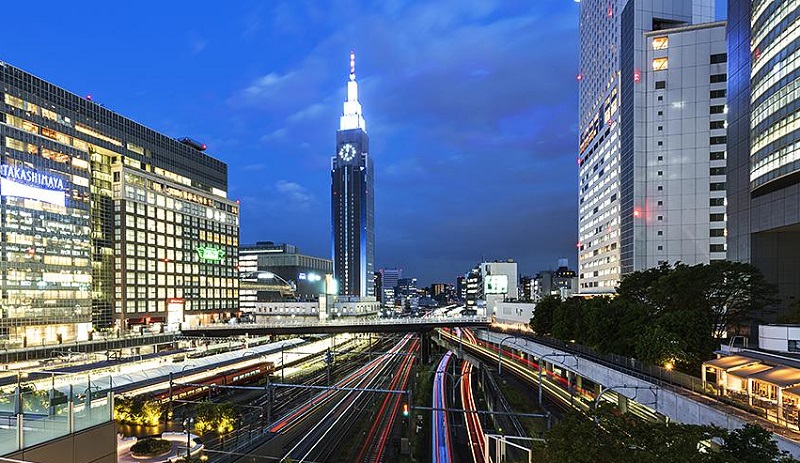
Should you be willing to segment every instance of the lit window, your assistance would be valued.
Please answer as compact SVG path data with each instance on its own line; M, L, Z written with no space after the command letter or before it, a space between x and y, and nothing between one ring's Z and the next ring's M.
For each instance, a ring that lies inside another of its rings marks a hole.
M668 69L668 58L664 57L660 58L657 58L653 59L652 65L652 69L655 71L665 70Z
M652 41L652 45L653 49L658 50L668 49L668 44L669 38L666 36L663 36L659 37L654 37Z

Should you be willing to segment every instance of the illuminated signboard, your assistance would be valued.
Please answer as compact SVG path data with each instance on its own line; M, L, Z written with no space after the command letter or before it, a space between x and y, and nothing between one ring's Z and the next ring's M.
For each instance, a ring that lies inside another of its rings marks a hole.
M60 206L65 206L65 188L63 179L31 169L18 166L12 166L5 164L0 164L0 195L32 199Z
M218 262L225 258L225 251L218 248L202 246L196 247L196 251L200 259L211 261Z
M508 275L487 275L485 279L485 294L504 294L508 292Z

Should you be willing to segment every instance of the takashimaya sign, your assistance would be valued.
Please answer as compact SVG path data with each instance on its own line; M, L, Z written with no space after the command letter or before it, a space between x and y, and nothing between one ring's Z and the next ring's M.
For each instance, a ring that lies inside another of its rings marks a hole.
M200 259L208 260L216 262L220 261L225 258L226 254L224 250L218 248L202 246L197 246L196 251Z
M48 203L65 206L65 187L63 178L43 173L32 169L17 166L12 166L5 164L0 164L0 195L33 199Z

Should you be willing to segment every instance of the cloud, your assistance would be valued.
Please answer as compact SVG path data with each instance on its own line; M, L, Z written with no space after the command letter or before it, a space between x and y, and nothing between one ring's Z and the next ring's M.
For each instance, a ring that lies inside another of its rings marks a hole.
M322 103L314 103L309 106L290 115L287 120L292 123L296 123L307 120L317 118L323 115L330 107Z
M265 143L277 140L281 140L285 139L288 133L288 129L284 127L285 128L280 128L262 136L260 139L260 141Z
M281 194L285 200L299 207L305 207L311 205L314 201L314 196L304 187L297 183L284 180L279 180L275 185L276 191Z

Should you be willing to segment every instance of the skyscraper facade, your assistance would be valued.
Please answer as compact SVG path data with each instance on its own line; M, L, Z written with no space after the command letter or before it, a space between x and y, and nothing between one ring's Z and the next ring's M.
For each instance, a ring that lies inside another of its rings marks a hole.
M87 338L93 329L189 321L208 322L232 316L238 308L238 281L236 273L239 227L237 202L227 199L227 165L203 153L201 145L190 146L145 127L110 110L5 63L0 63L0 142L3 148L0 164L0 285L2 312L0 319L0 339L19 344L36 344Z
M730 1L728 5L729 16L728 29L730 58L728 89L731 100L728 132L731 169L728 173L730 223L728 241L731 259L751 263L758 267L769 281L777 285L787 305L800 299L800 62L798 58L800 1L792 0Z
M675 50L674 57L663 39L665 32L650 37L649 32L676 29L669 34L692 32L691 26L714 20L713 0L678 0L667 2L652 0L582 0L580 8L579 138L579 269L580 291L587 293L612 293L623 274L655 265L660 261L706 262L712 258L709 231L711 174L709 146L711 134L709 93L696 105L684 92L700 81L703 87L693 92L709 92L708 84L702 81L712 71L709 47L711 38L706 31L694 38L683 35L673 40ZM692 63L703 66L700 76L689 76L695 69ZM701 251L685 245L700 238ZM692 191L682 191L684 179L692 181ZM721 54L725 52L723 35L721 46Z
M364 297L375 297L373 280L375 239L374 232L374 168L369 152L369 139L366 132L366 126L358 96L358 89L355 73L355 55L351 52L350 73L343 113L340 118L340 127L336 134L336 153L331 162L331 178L332 250L334 265L334 275L338 282L340 295Z

